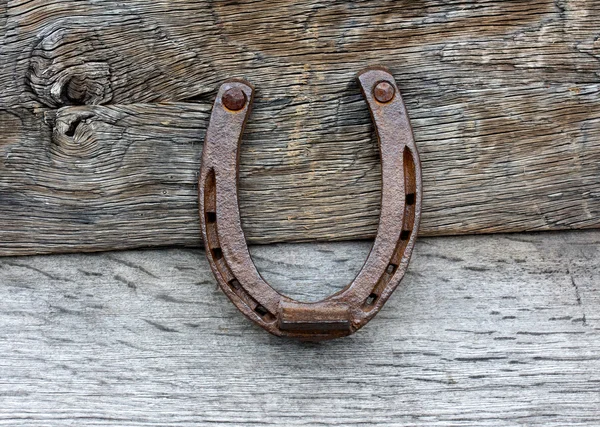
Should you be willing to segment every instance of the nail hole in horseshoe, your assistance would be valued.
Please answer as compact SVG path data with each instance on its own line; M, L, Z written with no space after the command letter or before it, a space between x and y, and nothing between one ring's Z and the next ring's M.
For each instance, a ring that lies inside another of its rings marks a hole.
M213 257L217 260L219 260L223 258L223 254L221 248L213 248L212 251Z
M214 212L206 212L206 222L209 223L215 223L216 221L216 213Z
M275 318L272 313L271 313L263 306L259 304L254 308L254 312L261 316L265 321L269 322L274 320Z
M261 305L259 305L255 307L254 311L262 317L266 316L268 313L268 311Z
M390 263L387 268L386 270L387 274L392 274L396 271L397 267L397 265Z
M378 297L378 295L374 293L371 293L367 299L365 303L368 306L372 306L376 301Z

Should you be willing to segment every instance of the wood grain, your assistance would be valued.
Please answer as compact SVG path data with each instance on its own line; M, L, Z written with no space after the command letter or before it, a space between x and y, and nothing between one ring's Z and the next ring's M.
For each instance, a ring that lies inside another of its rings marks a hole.
M258 0L253 2L163 1L149 0L89 2L36 0L1 2L2 45L0 82L5 89L0 95L0 230L0 255L99 250L168 245L198 245L196 179L202 143L215 88L228 77L245 77L257 86L257 98L244 141L240 190L242 216L249 241L256 243L367 238L374 235L378 219L380 172L372 125L353 76L364 67L377 62L391 67L404 96L422 156L425 192L422 235L437 235L599 227L600 221L600 32L597 25L599 1L440 1L291 2Z
M123 426L287 425L400 426L597 426L600 421L600 231L435 238L420 238L405 280L376 319L351 338L320 344L302 344L274 338L246 320L217 288L202 250L178 249L9 258L0 259L0 425L15 427L116 425ZM361 267L369 248L369 242L350 243L286 244L252 247L252 254L263 275L280 290L302 300L315 300L345 285Z

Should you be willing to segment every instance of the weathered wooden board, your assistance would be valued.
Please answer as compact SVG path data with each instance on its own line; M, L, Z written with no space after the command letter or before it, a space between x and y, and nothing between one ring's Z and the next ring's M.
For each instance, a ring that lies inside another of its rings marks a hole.
M262 242L345 239L371 237L376 229L379 200L379 164L369 116L353 78L360 69L374 62L390 66L403 92L423 159L425 195L422 234L429 235L599 227L600 223L600 9L600 1L427 1L301 2L262 0L252 2L135 0L123 1L0 1L2 49L0 57L0 201L0 254L20 254L168 245L198 245L196 178L203 137L215 88L228 77L246 77L258 87L255 108L247 130L242 157L241 208L249 241Z
M90 425L149 426L259 425L276 426L356 425L407 426L597 426L600 422L600 231L420 239L405 281L376 319L351 338L320 344L302 344L274 338L244 319L217 288L201 250L175 249L82 255L3 258L0 262L0 424L13 427L31 426ZM298 298L314 300L346 284L360 268L370 245L366 242L258 246L251 250L262 273L282 290Z

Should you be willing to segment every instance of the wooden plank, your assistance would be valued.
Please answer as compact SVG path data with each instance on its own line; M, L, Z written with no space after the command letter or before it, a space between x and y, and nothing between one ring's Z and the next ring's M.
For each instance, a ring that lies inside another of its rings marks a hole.
M0 426L110 425L131 426L267 425L498 426L597 426L600 419L600 268L600 231L420 239L405 280L378 317L351 338L320 344L301 344L272 337L243 318L217 288L202 250L177 249L13 258L0 259ZM350 243L286 244L252 247L252 254L263 275L281 290L303 300L316 300L348 283L361 266L369 249L369 242Z
M244 142L240 191L243 220L249 240L254 243L365 238L375 233L379 201L379 165L369 117L353 76L367 64L383 63L391 67L404 94L423 161L425 195L422 234L433 235L598 227L600 223L600 82L597 22L600 2L513 1L465 2L451 1L342 3L325 7L317 0L300 3L256 1L250 5L200 1L130 1L124 10L121 2L7 1L1 11L4 25L0 80L6 89L0 96L0 195L4 204L0 217L0 255L199 244L195 182L204 131L215 87L229 76L247 77L259 90Z

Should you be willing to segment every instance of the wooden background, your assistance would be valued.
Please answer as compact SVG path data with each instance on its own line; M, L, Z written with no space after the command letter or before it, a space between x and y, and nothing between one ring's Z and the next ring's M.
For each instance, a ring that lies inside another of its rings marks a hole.
M244 318L217 287L202 249L172 249L8 258L0 258L0 425L13 427L68 426L386 426L478 426L598 427L600 418L600 231L427 238L419 239L405 280L378 316L354 336L320 344L303 344L273 337ZM260 270L278 289L303 300L319 298L345 285L362 266L370 244L366 242L268 245L250 248Z
M149 0L115 1L0 1L0 26L2 33L0 115L0 255L117 249L147 246L199 244L196 181L203 138L216 87L228 77L245 77L257 86L257 98L244 141L241 176L241 210L248 239L255 243L365 238L373 236L378 218L380 171L372 127L354 77L365 65L384 64L391 68L404 95L422 156L425 192L422 235L437 235L598 227L600 223L600 1L583 0L497 1L472 2L431 0L419 1L171 1Z

